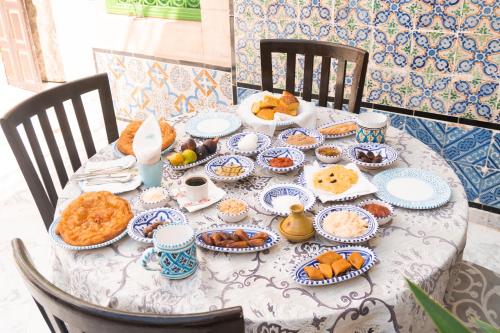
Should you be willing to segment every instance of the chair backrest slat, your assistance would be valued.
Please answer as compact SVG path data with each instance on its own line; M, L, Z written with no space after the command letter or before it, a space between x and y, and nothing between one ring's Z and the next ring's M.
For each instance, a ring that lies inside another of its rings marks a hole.
M319 79L319 105L326 106L328 100L329 80L331 69L331 63L332 59L337 59L338 63L335 88L334 109L342 109L347 62L355 64L354 76L349 98L349 112L359 113L361 104L368 60L368 52L364 50L344 45L326 42L294 39L264 39L260 41L262 85L263 90L273 91L272 64L272 53L285 53L287 56L286 90L295 93L291 78L295 79L295 70L293 58L297 55L304 55L304 70L302 98L307 101L311 101L313 90L314 57L318 56L322 58L321 76Z
M46 163L44 154L43 154L40 146L30 117L23 122L23 126L25 130L31 149L35 159L38 169L43 181L45 189L47 192L51 202L54 207L57 202L58 195L53 182L49 171Z
M244 320L241 307L235 307L202 313L175 315L166 315L135 313L116 310L92 304L77 298L63 291L51 283L38 272L31 261L24 245L20 239L14 239L11 244L17 269L34 299L45 314L53 328L52 332L61 333L80 331L87 333L163 333L167 332L176 333L218 333L223 332L244 333Z
M55 331L51 322L45 310L35 298L33 298L33 299L39 310L47 325L52 333L55 333Z
M90 129L81 97L78 94L71 99L81 134L87 155L88 158L96 154L96 150L94 144L94 143Z
M119 136L107 74L103 73L53 87L31 97L13 108L0 119L0 123L7 139L35 201L47 229L52 222L58 196L47 168L47 163L42 159L43 155L38 140L44 138L50 153L61 186L65 186L69 176L65 168L61 152L56 140L53 128L58 126L49 122L47 109L54 108L63 139L73 171L77 170L81 165L81 161L63 102L71 100L86 152L88 158L96 151L91 132L85 112L81 95L94 91L98 92L107 135L109 143L117 140ZM20 126L24 127L34 155L35 161L32 161L18 130ZM37 116L44 136L37 139L31 118ZM40 175L39 175L34 165L36 161Z
M62 134L67 151L69 156L73 171L76 171L81 165L81 163L75 143L64 107L61 101L54 104L54 108Z
M304 65L303 89L302 96L304 100L309 101L311 100L312 96L313 73L314 57L314 56L310 54L305 54Z
M321 71L320 84L318 104L321 106L325 106L327 105L328 95L329 84L330 80L330 76L331 58L329 57L323 57L322 60Z
M61 186L65 186L68 180L68 176L58 147L55 138L53 131L48 118L46 109L38 114L38 118L45 138L53 162L56 169Z
M334 104L334 108L339 110L342 109L344 93L346 70L347 61L339 59L337 64L336 77L335 91Z
M296 64L296 54L294 53L288 53L287 56L286 77L286 89L288 92L295 93L295 86Z

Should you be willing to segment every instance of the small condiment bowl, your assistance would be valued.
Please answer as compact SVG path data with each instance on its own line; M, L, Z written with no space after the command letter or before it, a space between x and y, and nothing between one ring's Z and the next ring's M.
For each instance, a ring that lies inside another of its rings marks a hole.
M300 168L304 164L305 157L304 153L300 150L295 148L289 147L272 147L267 149L260 153L257 157L257 164L261 167L272 172L280 174L284 174L295 170ZM293 165L288 167L274 167L268 164L270 160L277 157L287 157L293 160Z
M243 199L236 197L234 197L230 196L232 197L227 197L222 200L217 204L217 208L218 216L225 222L230 223L234 223L238 222L242 220L247 216L249 211L249 207L247 203ZM234 199L242 202L245 204L245 208L242 212L233 214L231 213L222 212L220 208L221 203L230 199Z
M143 209L147 210L152 209L165 207L169 199L169 195L167 190L165 188L161 187L150 187L141 192L139 196L139 200L143 208ZM147 197L148 193L150 193L154 191L158 191L161 190L163 194L163 198L156 200L153 201L145 199L145 195Z
M338 162L341 158L343 151L341 147L337 145L331 144L327 144L329 145L323 145L315 149L315 154L318 160L324 163L330 164ZM322 154L318 151L323 148L334 148L338 150L338 154L334 156L330 156Z
M377 218L372 212L372 214L375 218L380 226L386 224L391 221L394 215L394 207L390 204L381 200L375 199L366 199L368 200L364 200L357 205L359 207L364 209L363 206L367 204L376 204L385 207L389 209L390 213L388 216L381 218Z

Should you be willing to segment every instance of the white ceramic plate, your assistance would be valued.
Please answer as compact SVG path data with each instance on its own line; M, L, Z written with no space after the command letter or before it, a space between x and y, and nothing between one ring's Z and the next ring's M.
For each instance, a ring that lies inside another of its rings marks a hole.
M207 112L205 113L201 113L189 119L186 123L186 132L194 137L203 138L209 138L222 137L237 131L241 126L241 121L238 116L232 113L224 112Z

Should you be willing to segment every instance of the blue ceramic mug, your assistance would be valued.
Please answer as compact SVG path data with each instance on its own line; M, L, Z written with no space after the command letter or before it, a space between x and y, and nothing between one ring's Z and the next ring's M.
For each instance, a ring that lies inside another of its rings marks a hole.
M372 112L366 112L359 115L356 122L357 124L356 141L360 143L384 143L387 128L388 120L387 116L380 113Z
M194 241L194 231L188 224L179 224L175 225L167 225L159 227L154 233L153 238L154 247L147 249L143 254L141 260L142 265L146 270L155 271L160 271L161 275L169 279L182 279L191 275L196 271L198 264L196 254L196 249ZM157 267L150 267L153 257L158 257Z

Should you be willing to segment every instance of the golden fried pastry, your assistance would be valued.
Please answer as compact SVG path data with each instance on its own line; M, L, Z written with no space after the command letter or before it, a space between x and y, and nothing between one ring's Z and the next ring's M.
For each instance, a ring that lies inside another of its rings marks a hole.
M313 184L315 188L319 189L336 194L342 193L346 191L358 182L359 177L356 172L341 165L334 165L316 172L313 177Z
M121 134L117 142L117 147L119 151L126 155L134 155L132 145L135 134L141 125L143 121L132 121L124 130ZM168 147L175 141L176 135L175 129L165 121L161 120L159 124L162 135L162 151Z
M311 266L308 266L304 267L304 270L307 274L310 279L315 280L323 280L324 278L323 274L321 272L318 268Z
M357 269L361 269L364 263L364 259L359 252L352 252L350 256L348 258L349 263Z
M338 124L323 128L319 130L321 134L328 135L339 135L347 133L356 130L356 124L353 122L345 122L347 123Z
M62 212L59 223L56 228L56 232L66 243L77 246L84 246L100 244L114 238L124 231L133 215L129 204L126 200L106 191L84 193L70 203Z
M321 264L320 262L319 267L319 269L323 275L325 277L323 278L329 279L333 277L333 273L332 266L327 264Z
M331 251L330 251L323 253L315 258L319 263L331 265L334 261L344 258L339 254L338 253Z
M346 259L342 258L332 263L332 265L331 265L335 276L338 276L342 274L348 270L351 266L351 265Z
M265 244L266 240L261 238L254 238L256 239L252 239L248 240L248 244L252 247L257 247L261 246Z
M291 93L284 91L282 95L278 98L274 96L265 95L261 101L257 101L252 104L251 110L253 114L262 119L269 120L274 120L275 113L280 113L287 114L293 116L297 115L299 106L299 102L297 98Z
M279 99L275 97L267 95L265 95L260 103L260 108L273 108L277 106L279 102Z
M273 120L275 111L273 109L269 108L262 108L264 109L260 109L256 114L256 116L262 119L269 120Z

